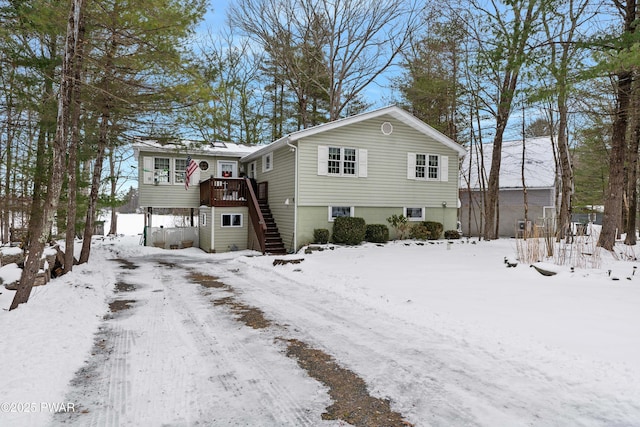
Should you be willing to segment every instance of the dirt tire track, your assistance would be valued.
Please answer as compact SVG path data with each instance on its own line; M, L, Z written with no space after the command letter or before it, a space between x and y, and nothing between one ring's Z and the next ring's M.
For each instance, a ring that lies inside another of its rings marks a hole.
M323 397L317 395L317 385L300 375L299 382L304 385L290 389L290 371L298 369L294 361L289 361L274 343L272 332L256 331L248 336L244 328L239 328L232 313L215 309L209 298L196 283L184 283L185 270L164 263L160 268L146 258L135 272L127 272L127 282L131 287L116 293L117 298L136 298L129 309L107 316L96 340L94 354L77 374L66 397L71 402L77 402L78 413L55 414L52 426L65 425L111 427L125 425L157 425L157 420L168 426L192 425L309 426L319 425ZM137 408L132 402L141 402L136 396L149 396L147 402ZM124 268L133 269L133 263L127 262Z
M529 425L546 425L551 419L555 425L593 425L594 420L601 425L625 425L629 420L619 419L614 412L607 417L599 413L597 405L587 404L581 399L586 395L594 399L607 399L610 405L621 407L619 413L640 413L640 404L612 395L603 395L590 391L592 385L583 383L580 378L566 379L551 377L527 360L506 360L495 354L470 345L460 338L442 334L434 329L425 329L399 319L393 319L383 312L366 312L370 309L332 295L329 289L315 289L327 303L318 305L317 298L308 297L313 289L291 280L288 275L284 280L274 268L247 264L242 268L259 270L250 277L263 277L262 286L258 287L244 278L242 269L235 275L220 276L220 280L246 292L242 295L249 305L254 303L278 322L295 325L299 339L325 351L367 380L373 392L386 399L400 394L414 396L413 408L392 407L410 418L415 408L428 408L430 425L483 425L489 419L496 425L507 425L515 420ZM377 378L397 378L394 389L381 390L376 388ZM362 365L376 367L370 372L364 372L352 364L364 354L367 362ZM330 348L317 340L318 335L332 335L334 344ZM393 338L380 331L388 331L390 321L402 327L395 327ZM287 307L296 305L295 319ZM286 287L268 285L272 283L287 283ZM396 360L409 360L401 366ZM496 377L495 372L503 372L504 376ZM532 399L531 386L536 390ZM489 365L485 372L480 368ZM424 416L414 421L424 421ZM478 406L486 412L478 412Z

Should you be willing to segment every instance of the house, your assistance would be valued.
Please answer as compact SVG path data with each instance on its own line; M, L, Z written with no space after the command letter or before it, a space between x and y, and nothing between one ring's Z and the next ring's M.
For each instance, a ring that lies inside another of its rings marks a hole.
M133 144L134 156L138 163L138 205L145 210L145 244L168 248L188 244L202 247L208 250L213 249L209 238L200 239L200 229L183 227L172 229L155 226L152 222L154 208L183 208L191 209L191 227L207 225L211 227L211 221L206 222L206 217L200 220L198 211L201 204L200 183L222 178L227 182L240 182L240 158L256 150L256 148L237 144L220 142L208 143L199 143L191 141L182 141L163 143L153 140L139 140ZM236 242L237 229L224 227L217 235L220 246L226 240ZM198 166L191 175L189 187L185 185L185 172L189 156L193 159ZM246 206L220 207L220 213L228 211L246 214Z
M200 199L185 195L172 197L178 186L173 184L171 196L165 192L165 204L181 201L199 208L199 245L203 250L219 252L247 248L270 252L290 252L312 242L315 229L331 229L335 218L341 216L355 216L364 218L367 224L387 224L387 218L394 214L407 216L410 221L435 221L443 223L445 230L456 228L457 216L459 159L465 152L464 148L397 106L390 106L292 133L270 144L237 156L236 160L241 173L246 174L249 179L226 178L221 175L219 161L234 161L228 156L216 152L214 173L208 177L200 173ZM157 186L154 182L144 182L141 172L140 206L158 203L143 194ZM150 153L139 151L139 164ZM193 152L192 157L205 154Z
M498 233L500 237L514 237L522 235L525 231L532 233L536 224L540 226L546 221L554 221L559 194L558 190L559 180L557 173L554 146L550 137L536 137L524 139L524 186L523 182L523 140L507 141L503 142L499 180L498 209L499 226ZM472 151L468 150L465 159L461 165L460 194L461 207L460 218L463 234L473 236L479 235L483 222L482 183L479 177L484 176L484 187L486 188L493 149L493 144L483 144L481 154L479 147L474 146ZM486 170L485 174L480 174L481 159ZM525 187L526 193L527 217L525 222Z

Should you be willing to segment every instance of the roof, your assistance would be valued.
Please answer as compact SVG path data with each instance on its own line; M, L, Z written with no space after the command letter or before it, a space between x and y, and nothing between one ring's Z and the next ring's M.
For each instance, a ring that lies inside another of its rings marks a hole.
M245 156L242 161L250 161L285 145L313 135L346 126L386 115L389 115L403 123L428 136L456 151L461 155L465 154L466 150L454 141L425 123L408 112L396 106L392 105L378 109L319 125L291 133Z
M556 171L553 145L550 137L525 138L525 185L529 188L549 188L555 186L556 176ZM523 188L522 179L522 172L523 140L503 141L499 183L499 188L504 189L510 189ZM467 148L467 158L462 162L460 189L468 188L467 179L470 180L472 190L480 188L478 180L478 163L480 155L478 146L473 146L471 161L471 174L469 178L469 152ZM482 149L487 178L490 171L493 148L493 144L483 144Z
M165 143L161 143L156 140L139 140L133 143L134 154L137 160L140 151L164 153L173 152L177 154L190 155L205 155L214 156L243 157L260 148L259 146L251 146L238 144L227 142L210 142L187 140L174 141Z

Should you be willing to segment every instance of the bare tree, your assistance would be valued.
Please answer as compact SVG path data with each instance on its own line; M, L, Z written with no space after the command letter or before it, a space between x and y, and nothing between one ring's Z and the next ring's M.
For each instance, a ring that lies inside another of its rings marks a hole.
M84 0L74 0L71 5L67 25L67 30L61 76L60 94L59 95L56 133L53 146L53 161L48 189L44 202L42 215L35 222L33 216L30 225L31 237L28 247L29 254L26 260L19 286L10 307L10 311L28 301L40 264L40 260L48 235L48 231L53 221L53 216L57 208L62 186L68 140L70 114L70 105L75 83L73 78L81 24L82 12L84 5Z
M633 40L632 36L636 33L638 22L637 16L638 12L636 0L612 0L622 20L622 32L625 37L620 37L621 44L614 44L610 61L616 69L612 73L616 88L616 102L612 132L609 180L605 203L602 229L597 245L608 250L613 250L615 240L620 229L625 176L624 170L627 151L627 134L629 122L629 114L632 103L632 91L636 77L638 60L637 53L626 45L624 41ZM635 54L635 58L628 56Z
M582 60L576 39L580 36L580 31L584 23L590 21L598 10L588 11L590 0L567 0L556 3L556 7L543 10L542 17L548 54L542 61L544 68L551 74L552 81L550 91L555 99L555 107L558 115L556 137L558 164L560 171L560 202L556 237L559 241L570 232L570 225L574 184L573 169L570 152L568 123L569 113L569 101Z
M337 0L330 2L318 0L240 0L229 9L230 21L264 46L265 51L271 55L273 62L283 69L291 90L299 90L312 82L316 88L325 92L329 102L329 120L338 119L350 103L356 100L359 94L394 63L395 59L407 46L411 36L421 25L421 2L413 0L395 0L363 1ZM308 94L297 93L298 100L304 102ZM310 67L307 61L316 61L318 65Z
M475 36L478 49L478 69L485 68L487 86L481 99L486 109L495 120L495 130L491 163L488 180L485 208L485 219L484 238L489 239L498 238L498 210L499 180L503 138L512 109L520 74L531 54L531 38L536 30L541 11L547 5L547 1L531 0L518 0L505 2L501 5L495 1L483 3L474 1L470 2L477 13L477 23L471 30Z

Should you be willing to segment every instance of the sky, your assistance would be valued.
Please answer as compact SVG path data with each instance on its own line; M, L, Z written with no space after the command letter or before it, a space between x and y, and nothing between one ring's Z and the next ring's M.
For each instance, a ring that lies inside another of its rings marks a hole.
M522 252L515 240L430 242L407 240L353 247L326 245L320 250L277 257L247 251L208 255L196 248L172 250L140 247L141 215L119 215L119 237L95 238L90 263L74 267L73 272L34 289L29 302L10 312L6 310L15 292L0 290L0 426L168 425L337 426L345 423L328 420L322 415L333 402L328 386L314 379L288 352L286 343L294 339L328 355L340 366L361 378L371 396L389 401L391 408L412 424L442 426L640 426L640 309L640 292L634 251L620 244L615 254L594 252L587 267L556 266L551 258L533 264L556 272L555 276L543 276L522 259L516 259ZM270 324L257 330L241 322L239 307L258 309ZM8 282L16 268L12 264L0 267L0 277ZM74 410L54 415L52 408L63 403ZM518 265L507 269L505 256ZM297 261L282 265L275 260Z

